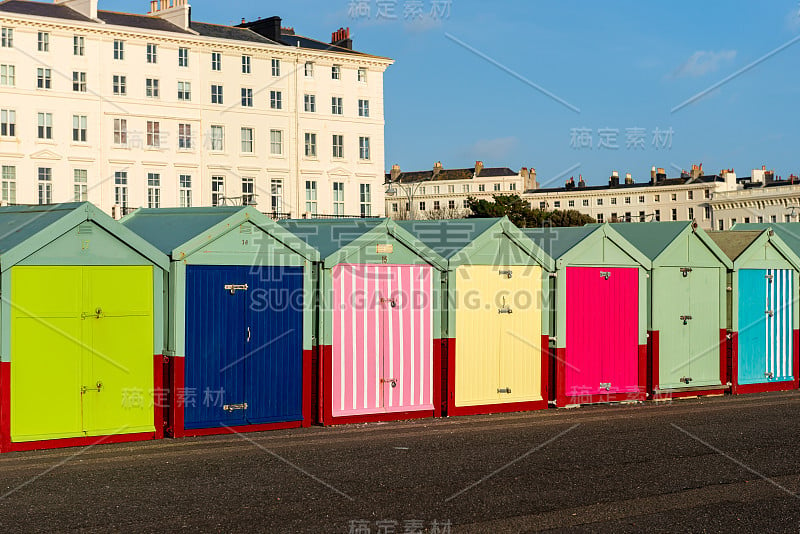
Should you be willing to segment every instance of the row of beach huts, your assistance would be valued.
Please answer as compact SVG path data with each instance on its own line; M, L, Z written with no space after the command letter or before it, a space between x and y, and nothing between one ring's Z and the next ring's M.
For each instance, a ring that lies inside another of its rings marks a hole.
M625 402L798 389L798 275L800 268L800 224L738 225L728 232L705 232L692 222L597 224L574 228L518 229L507 218L397 222L386 219L272 220L251 207L140 209L117 222L90 203L0 207L0 452L307 426L531 410L604 402Z

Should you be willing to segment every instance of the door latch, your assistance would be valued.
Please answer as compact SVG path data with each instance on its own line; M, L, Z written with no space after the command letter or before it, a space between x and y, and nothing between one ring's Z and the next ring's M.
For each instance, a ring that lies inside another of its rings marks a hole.
M381 379L381 382L384 383L389 383L392 388L396 388L397 384L397 379L391 378L387 378L389 379Z
M773 279L774 279L774 275L768 274L764 276L768 281L768 283L772 283Z
M606 280L607 280L610 278L611 272L601 271L600 274L600 276Z
M229 413L236 411L246 410L248 409L248 405L247 403L243 403L241 404L237 404L225 405L223 406L223 410Z
M248 284L226 284L224 287L225 290L230 292L231 295L233 295L238 291L247 291L249 288Z
M611 385L611 383L600 383L600 389L603 389L607 391L610 391Z
M397 305L396 299L392 298L381 298L380 301L382 303L389 303L389 305L394 309Z
M687 385L694 380L692 379L694 378L689 377L681 377L679 381Z
M680 272L681 272L684 278L687 277L690 272L692 272L692 268L680 268Z
M93 318L99 319L103 317L104 316L103 311L101 307L97 307L94 313L90 313L84 312L81 313L81 317L82 319Z
M683 325L687 325L689 320L692 320L692 316L690 315L685 315L680 317L680 320L683 321Z
M507 307L502 307L504 308L499 308L498 311L499 314L512 314L513 312L513 310L511 308Z
M772 372L765 372L764 375L767 379L771 379L774 378L774 373Z
M511 279L513 275L513 271L511 270L500 270L498 275L505 276L509 279Z
M766 310L765 313L770 317L774 317L774 311L772 310Z
M511 394L512 392L510 387L506 387L508 388L498 388L497 391L498 394Z
M94 387L82 386L81 391L82 395L88 392L100 392L102 389L103 385L101 381L98 381Z

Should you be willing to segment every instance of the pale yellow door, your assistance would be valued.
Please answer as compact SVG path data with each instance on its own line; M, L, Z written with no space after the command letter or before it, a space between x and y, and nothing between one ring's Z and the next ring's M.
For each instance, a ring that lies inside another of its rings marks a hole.
M456 320L455 391L455 405L459 407L494 404L499 400L498 390L500 378L500 366L499 362L500 344L499 330L501 323L497 307L498 277L494 268L487 266L461 266L456 271L456 295L454 299Z
M542 400L541 376L541 326L542 322L541 305L542 268L537 266L506 266L498 268L501 290L500 294L504 296L511 313L500 314L500 390L506 392L500 394L500 403L525 402ZM511 272L510 277L499 275L499 271Z

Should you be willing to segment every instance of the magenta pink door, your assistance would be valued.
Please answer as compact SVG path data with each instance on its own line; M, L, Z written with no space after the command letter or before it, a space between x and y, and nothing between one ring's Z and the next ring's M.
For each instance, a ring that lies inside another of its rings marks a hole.
M341 264L332 270L333 283L332 412L333 416L347 416L390 412L434 409L432 391L433 351L432 270L430 266Z
M566 333L565 392L566 396L580 396L638 392L639 273L637 268L594 268L573 267L567 268L566 297Z

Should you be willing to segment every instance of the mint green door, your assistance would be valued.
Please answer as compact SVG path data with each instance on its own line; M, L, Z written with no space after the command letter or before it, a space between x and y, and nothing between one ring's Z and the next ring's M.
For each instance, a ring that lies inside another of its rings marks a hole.
M661 267L653 270L653 328L659 331L659 380L657 385L659 389L678 389L692 387L720 385L719 322L720 311L719 282L720 271L715 268L699 268Z
M691 315L691 284L688 276L685 278L678 267L661 267L653 270L653 328L659 331L659 379L656 385L659 389L674 389L686 386L681 380L691 375L690 364L691 341L690 336L691 325L688 320L685 325L681 317Z
M720 274L719 268L694 268L688 276L691 287L691 308L690 335L691 341L690 386L721 386L720 373Z

